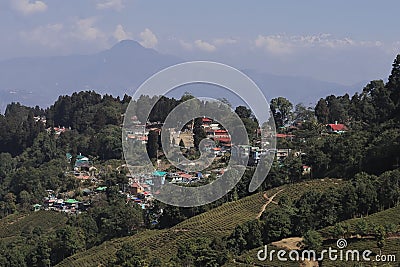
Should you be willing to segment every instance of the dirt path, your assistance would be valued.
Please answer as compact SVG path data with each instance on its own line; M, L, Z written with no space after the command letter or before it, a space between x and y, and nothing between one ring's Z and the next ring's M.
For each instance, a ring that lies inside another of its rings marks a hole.
M310 261L306 260L305 261L300 263L300 267L317 267L319 266L318 262L314 261Z
M273 242L272 245L276 246L276 247L288 250L299 250L301 246L297 245L304 240L303 239L302 237L293 237L291 238L286 238L279 241Z
M275 196L284 190L282 189L280 190L272 196L270 197L267 196L265 192L263 195L263 197L268 201L262 206L261 210L257 216L256 219L260 219L260 218L268 205L273 201L274 197L277 197Z
M287 250L299 250L301 249L299 245L303 240L303 238L299 237L295 237L291 238L288 238L280 240L281 241L274 242L271 244L279 248L281 248ZM302 267L319 267L318 263L319 262L306 260L301 262L300 261L299 266Z

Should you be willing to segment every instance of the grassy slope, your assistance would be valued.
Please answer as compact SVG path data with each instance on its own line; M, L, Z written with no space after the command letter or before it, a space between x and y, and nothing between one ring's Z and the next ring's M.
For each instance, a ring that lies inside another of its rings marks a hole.
M396 225L400 226L400 206L398 206L393 208L382 211L363 218L370 226L373 225L380 225L384 226L390 224ZM344 221L344 223L347 223L350 227L351 232L355 232L357 223L363 219L361 218L354 218L356 219L352 219ZM327 227L321 230L320 229L320 233L325 237L330 237L334 227L332 225L331 227Z
M399 206L373 214L364 218L368 225L385 225L390 224L397 225L398 229L400 226L400 206ZM348 245L347 249L362 251L367 250L367 249L379 254L379 249L376 242L373 238L368 238L360 239L354 238L352 239L347 239ZM398 237L387 238L384 248L382 250L382 254L392 254L396 255L397 262L396 264L392 263L386 266L400 266L400 238ZM357 218L344 221L346 223L350 226L350 229L353 233L356 229L356 226L359 221L363 219ZM333 227L328 227L320 230L324 237L330 237ZM324 244L325 248L331 247L336 248L336 239L327 240ZM341 264L337 262L323 261L324 266L349 266L343 263ZM383 262L380 265L376 263L366 263L365 261L363 266L384 266Z
M151 255L159 257L166 261L176 254L177 246L181 241L194 237L223 237L229 235L237 225L256 218L261 209L262 205L266 202L261 193L258 193L234 202L228 203L204 213L189 219L169 229L163 230L156 230L146 231L134 236L117 239L104 243L99 246L72 256L62 262L57 266L96 266L107 261L115 256L115 251L127 242L133 242L143 247L148 249ZM267 196L271 196L282 188L284 190L276 196L275 201L279 201L279 198L285 195L293 199L300 198L301 194L313 188L319 190L324 190L333 186L339 186L340 181L331 179L309 181L297 184L287 185L267 191ZM267 211L277 205L271 203L266 210Z
M35 227L39 227L44 233L53 231L65 225L67 218L64 214L59 213L51 211L40 211L24 214L14 214L0 220L0 240L11 240L16 237L20 236L23 231L32 231Z

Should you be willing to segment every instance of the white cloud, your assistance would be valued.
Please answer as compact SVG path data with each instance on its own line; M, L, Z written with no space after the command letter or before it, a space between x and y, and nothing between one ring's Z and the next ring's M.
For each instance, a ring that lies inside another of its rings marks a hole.
M212 52L216 51L219 46L221 46L238 43L237 42L237 40L230 38L216 38L210 42L204 41L199 39L192 42L188 42L183 40L179 40L179 44L180 44L182 48L188 51L192 51L195 49L208 52Z
M216 46L226 45L229 44L233 44L237 43L237 40L230 38L217 38L213 40L213 44Z
M21 32L20 34L22 38L31 42L37 43L47 47L54 48L58 47L63 44L63 40L61 40L60 36L59 36L64 27L62 24L49 24L44 26L40 26L28 32Z
M339 49L355 47L381 47L385 44L379 41L357 41L350 38L343 38L341 39L333 37L331 34L320 34L318 35L307 35L303 36L299 35L292 36L284 35L270 35L266 36L260 35L255 39L254 43L256 47L265 49L269 53L278 55L287 54L293 53L296 49L313 48L318 48Z
M128 39L132 39L132 34L124 30L123 26L120 24L118 25L117 25L115 30L113 34L113 37L118 41L126 40Z
M183 48L184 49L189 51L193 50L193 45L190 43L183 40L180 40L179 42L180 44Z
M105 34L98 28L94 26L96 19L92 17L88 18L82 19L80 19L76 21L72 31L71 33L72 37L85 41L92 41L105 38Z
M54 49L57 48L68 49L74 45L87 45L99 47L107 47L107 41L108 37L105 33L95 26L96 18L86 18L84 19L76 19L69 24L49 24L37 27L29 31L20 32L20 37L29 43L42 45L42 46Z
M113 9L119 11L120 11L125 7L123 1L124 0L105 0L107 1L102 1L98 3L97 2L96 8L99 9L103 10L104 9Z
M216 50L216 46L213 45L207 42L200 40L196 40L194 43L195 46L201 50L208 52L212 52Z
M36 1L32 2L28 0L11 0L11 4L12 8L25 15L27 15L35 13L43 12L47 10L47 4L42 1Z
M153 48L158 44L158 40L156 36L150 29L146 28L143 32L140 33L140 37L142 41L140 41L140 44L145 47L148 48Z
M273 54L287 54L292 52L292 45L289 43L282 40L281 36L265 36L259 35L255 41L255 45L258 47L263 48L268 52L269 52Z

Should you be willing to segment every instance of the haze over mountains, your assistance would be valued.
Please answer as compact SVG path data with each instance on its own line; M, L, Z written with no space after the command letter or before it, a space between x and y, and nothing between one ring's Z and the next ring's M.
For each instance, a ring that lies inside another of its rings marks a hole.
M54 57L22 58L12 59L0 62L0 106L2 111L9 102L20 102L26 105L46 107L52 104L59 96L82 90L94 90L100 93L106 93L114 95L122 95L127 92L131 92L152 75L166 67L186 61L175 56L160 54L156 50L145 48L135 41L122 41L110 49L91 55L77 55ZM316 102L319 98L331 94L351 93L361 90L365 82L350 86L316 80L311 78L289 76L281 76L264 73L260 70L243 70L247 75L255 81L269 99L278 96L284 96L296 103L302 102L307 104ZM195 86L192 93L196 95L196 90L201 90L200 86ZM220 92L218 97L225 97L224 93ZM232 104L236 104L234 99Z

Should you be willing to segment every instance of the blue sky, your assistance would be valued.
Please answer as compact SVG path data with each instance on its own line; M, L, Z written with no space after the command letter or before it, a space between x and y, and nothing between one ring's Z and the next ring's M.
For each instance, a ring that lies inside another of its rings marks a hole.
M145 46L161 52L175 55L187 60L213 60L229 64L241 69L255 69L259 71L282 75L308 76L317 79L345 84L352 84L362 81L387 77L395 55L400 52L400 29L398 25L398 12L400 5L399 0L373 1L352 1L292 0L269 1L261 0L248 1L222 0L217 1L149 0L2 0L0 4L0 33L2 37L0 44L0 60L24 56L43 56L93 53L109 48L121 39L135 39Z

